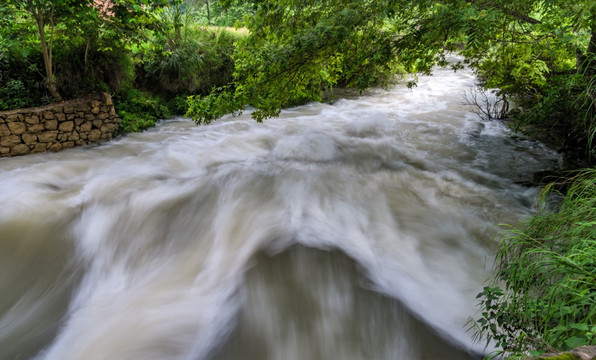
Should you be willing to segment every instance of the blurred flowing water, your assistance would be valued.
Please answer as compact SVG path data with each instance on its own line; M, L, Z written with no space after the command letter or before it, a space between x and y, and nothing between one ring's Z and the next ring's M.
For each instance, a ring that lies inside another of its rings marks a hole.
M198 127L186 118L171 119L144 133L132 134L100 146L0 160L0 359L321 359L478 359L484 346L473 343L464 323L475 314L476 297L488 275L492 256L491 241L501 223L515 223L532 212L538 189L517 185L531 179L533 172L559 166L560 157L535 142L511 138L502 123L481 121L462 101L461 93L475 85L472 73L439 69L433 77L422 77L416 89L399 88L343 98L331 104L312 104L283 111L281 117L258 124L245 115Z

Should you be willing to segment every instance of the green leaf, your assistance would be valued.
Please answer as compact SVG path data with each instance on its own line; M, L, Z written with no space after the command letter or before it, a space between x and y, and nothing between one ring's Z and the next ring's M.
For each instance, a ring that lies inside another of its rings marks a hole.
M581 324L574 323L572 324L566 325L571 328L583 331L588 331L588 325L586 324Z
M575 348L588 344L588 343L585 338L580 337L576 336L573 336L564 341L567 346L569 350Z

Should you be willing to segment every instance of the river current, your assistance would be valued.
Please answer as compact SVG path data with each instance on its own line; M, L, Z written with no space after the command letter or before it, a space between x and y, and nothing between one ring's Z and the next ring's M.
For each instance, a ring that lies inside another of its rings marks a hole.
M197 126L184 117L167 120L146 132L128 135L103 145L0 160L0 359L86 360L115 359L261 360L336 359L461 360L479 359L485 350L466 330L466 321L476 316L476 297L489 277L494 248L491 241L502 223L515 224L533 212L538 189L525 186L534 172L559 167L559 156L537 143L512 136L501 122L481 120L463 100L462 92L475 86L471 72L437 69L433 77L421 77L417 87L375 91L359 96L348 96L328 104L311 104L282 111L281 117L258 124L248 116L226 117L208 126Z

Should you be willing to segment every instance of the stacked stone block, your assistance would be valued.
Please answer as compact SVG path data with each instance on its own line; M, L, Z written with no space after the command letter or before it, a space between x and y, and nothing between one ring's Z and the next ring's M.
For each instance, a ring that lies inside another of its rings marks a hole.
M58 151L79 146L98 143L112 139L118 129L120 121L116 114L110 95L105 92L91 94L87 97L53 104L38 108L20 109L0 112L0 157L7 157L51 151Z

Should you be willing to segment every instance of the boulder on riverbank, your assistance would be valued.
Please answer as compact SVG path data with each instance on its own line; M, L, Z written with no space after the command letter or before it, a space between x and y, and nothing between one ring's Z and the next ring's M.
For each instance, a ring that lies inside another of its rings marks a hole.
M528 360L596 360L596 346L583 346L572 350L568 352L560 353L554 353L544 354L540 356L536 357L529 358Z

